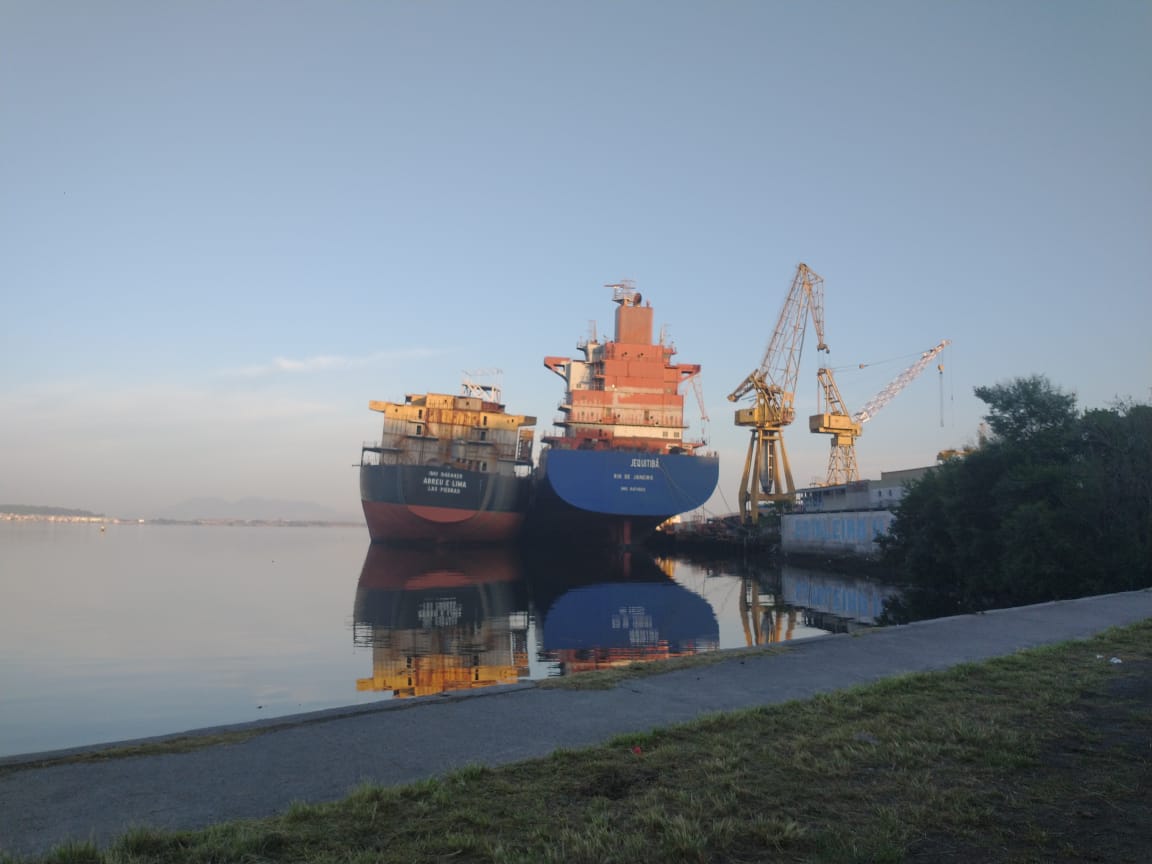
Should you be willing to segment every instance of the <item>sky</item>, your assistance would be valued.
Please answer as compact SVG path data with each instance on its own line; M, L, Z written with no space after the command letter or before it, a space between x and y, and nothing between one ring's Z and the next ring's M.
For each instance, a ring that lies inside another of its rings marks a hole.
M721 481L708 512L733 511L749 431L735 426L728 394L760 363L799 262L824 277L827 355L850 411L858 409L922 352L947 337L942 373L932 365L867 424L856 446L862 476L933 463L938 450L974 442L985 407L972 388L1039 373L1092 409L1152 394L1152 2L1039 0L742 2L467 0L229 0L222 2L0 0L0 502L74 507L140 517L194 496L284 498L357 513L359 448L381 432L368 400L401 400L406 392L457 392L464 374L496 369L509 410L538 417L538 436L551 428L564 385L542 365L545 355L573 355L594 321L600 335L612 332L611 282L633 279L685 363L700 363L704 412L688 387L685 414L721 456ZM783 433L798 485L824 477L830 441L807 431L820 363L810 334L801 363L796 422Z

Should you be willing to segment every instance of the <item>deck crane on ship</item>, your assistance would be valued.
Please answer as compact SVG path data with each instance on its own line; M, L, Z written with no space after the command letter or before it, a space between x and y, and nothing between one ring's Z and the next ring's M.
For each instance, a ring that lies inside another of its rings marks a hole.
M758 523L760 502L776 502L794 499L796 491L781 430L795 419L794 401L799 365L810 315L817 333L819 351L829 351L824 341L823 279L800 262L760 366L748 375L727 398L731 403L753 396L755 405L735 410L735 425L752 427L739 492L739 505L742 519L747 525Z
M850 416L845 406L831 369L823 366L817 372L820 389L818 393L818 410L822 394L823 410L809 417L809 428L812 433L831 435L831 448L825 485L837 485L858 481L859 477L854 442L862 434L862 426L923 371L932 360L951 343L945 338L934 347L921 353L918 359L894 379L858 412Z

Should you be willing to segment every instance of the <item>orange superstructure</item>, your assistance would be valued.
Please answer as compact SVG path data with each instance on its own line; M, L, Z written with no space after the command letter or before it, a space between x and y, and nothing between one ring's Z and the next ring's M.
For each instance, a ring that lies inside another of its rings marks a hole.
M594 336L578 345L585 358L546 357L543 364L565 380L568 386L560 408L564 415L557 423L564 433L543 438L551 446L564 449L628 449L653 453L690 454L703 442L684 440L684 400L678 387L700 373L700 365L672 363L676 348L662 339L653 342L653 308L642 304L642 296L629 281L614 284L615 320L615 339L601 343Z

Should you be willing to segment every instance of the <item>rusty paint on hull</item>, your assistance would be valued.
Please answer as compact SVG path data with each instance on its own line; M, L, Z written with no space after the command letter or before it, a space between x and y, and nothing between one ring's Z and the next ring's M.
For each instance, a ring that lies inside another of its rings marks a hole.
M400 504L365 500L361 503L372 542L404 542L411 541L444 543L461 542L502 542L515 538L523 522L524 514L515 512L485 512Z

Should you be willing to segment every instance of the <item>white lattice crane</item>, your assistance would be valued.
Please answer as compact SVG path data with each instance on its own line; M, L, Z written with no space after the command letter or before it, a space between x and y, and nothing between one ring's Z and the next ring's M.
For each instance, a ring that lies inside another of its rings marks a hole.
M818 371L818 380L821 386L818 396L818 411L822 404L823 410L809 417L810 432L833 435L826 479L826 485L836 485L859 480L854 441L861 435L863 425L915 378L951 342L947 338L932 348L922 353L916 362L902 372L859 411L849 417L830 369L821 367Z
M810 314L818 336L818 351L828 351L824 342L823 279L800 263L769 343L759 367L747 376L727 398L732 403L753 395L756 405L735 410L735 424L752 428L739 493L740 512L744 522L754 524L758 521L760 501L775 502L795 498L795 488L781 430L795 419L794 399L800 358Z

